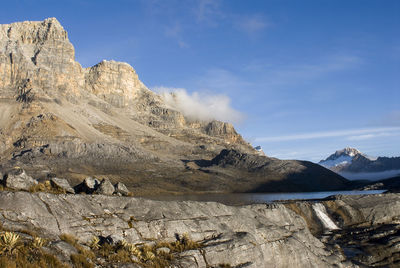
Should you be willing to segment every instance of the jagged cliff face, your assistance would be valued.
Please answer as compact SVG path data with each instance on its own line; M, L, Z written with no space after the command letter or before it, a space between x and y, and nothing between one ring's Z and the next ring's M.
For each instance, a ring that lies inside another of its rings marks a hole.
M24 22L5 25L0 25L0 75L1 79L0 84L0 88L15 88L28 78L32 79L34 86L39 87L43 90L66 90L70 93L79 94L79 89L84 84L82 67L74 60L74 49L71 43L69 42L67 33L55 18L51 18L41 22Z
M30 174L40 178L53 175L64 176L68 179L75 182L89 175L110 177L114 181L121 180L142 192L151 192L157 189L164 191L215 191L240 191L243 187L234 172L220 172L221 167L215 167L212 171L204 169L192 162L198 160L211 160L223 149L233 149L250 155L256 152L237 132L231 124L218 121L205 122L189 120L182 113L167 106L161 97L147 88L139 79L134 69L129 64L112 61L103 61L92 67L84 69L75 61L73 45L69 42L67 33L54 17L40 22L24 22L0 25L0 154L1 168L6 169L18 166L25 168ZM301 173L302 169L295 165L292 169L285 169L282 164L282 176ZM264 173L258 176L257 185L270 178ZM252 190L251 180L248 189ZM332 173L335 179L340 178Z

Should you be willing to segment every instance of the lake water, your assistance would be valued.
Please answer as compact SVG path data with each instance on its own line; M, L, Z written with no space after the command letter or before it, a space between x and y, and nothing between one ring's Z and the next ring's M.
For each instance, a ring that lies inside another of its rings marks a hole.
M229 205L240 205L262 203L270 203L276 201L292 200L311 199L322 199L334 195L352 195L375 194L379 194L385 192L385 190L372 190L368 191L340 191L318 192L285 193L243 193L221 194L222 193L214 194L198 194L176 195L167 195L149 196L143 197L147 199L166 201L193 201L214 202L218 202Z

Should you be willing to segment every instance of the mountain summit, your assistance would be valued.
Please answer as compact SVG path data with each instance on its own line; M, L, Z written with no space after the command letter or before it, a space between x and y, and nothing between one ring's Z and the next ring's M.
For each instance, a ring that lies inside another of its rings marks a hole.
M375 180L388 178L400 174L400 157L381 157L375 158L362 153L356 149L347 147L334 153L324 160L320 160L319 164L349 179L366 179Z
M330 171L321 172L321 167L310 162L296 161L284 161L259 155L257 151L239 135L231 124L214 120L205 121L193 120L165 103L163 97L148 89L140 80L135 70L127 63L105 60L89 68L83 68L75 59L75 52L67 33L54 17L36 22L29 21L0 25L0 171L19 166L37 178L60 176L75 184L88 176L107 177L115 182L122 181L136 193L213 191L240 192L257 190L276 191L273 186L282 181L292 189L319 190L318 186L323 185L322 190L340 189L346 186L346 180ZM213 160L228 156L229 161L223 164ZM312 183L325 178L330 184Z
M324 160L320 160L319 164L323 166L331 169L334 168L340 168L349 165L353 160L355 156L360 155L365 156L360 151L354 148L347 147L345 148L337 151Z

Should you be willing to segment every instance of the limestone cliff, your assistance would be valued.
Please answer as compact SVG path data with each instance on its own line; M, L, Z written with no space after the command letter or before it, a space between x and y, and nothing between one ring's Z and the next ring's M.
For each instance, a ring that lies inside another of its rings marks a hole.
M0 25L0 75L1 79L0 84L0 88L15 88L28 79L33 80L33 87L50 92L56 90L68 91L68 94L72 93L79 94L79 88L84 85L83 72L81 67L74 59L74 49L71 43L69 42L67 33L55 18L51 18L40 22L32 22L30 21L5 25Z
M85 69L74 59L74 47L69 41L67 33L54 17L40 22L19 22L0 26L0 168L6 170L19 165L38 178L65 176L68 180L76 182L89 175L98 176L107 176L114 181L123 181L136 192L177 191L241 191L243 180L237 176L242 168L239 164L227 173L223 167L215 167L211 170L196 164L213 159L224 149L234 150L250 155L257 153L235 130L231 124L217 121L193 121L165 104L160 96L147 88L139 79L134 69L127 63L104 61ZM272 178L264 171L260 173L257 169L246 174L246 189L251 191ZM303 168L294 161L289 169L284 167L286 162L282 161L276 167L281 175L278 179L302 173ZM346 186L341 177L330 172L327 176L334 182L335 190ZM311 185L318 172L311 172L311 177L307 179ZM253 176L258 178L254 181L250 180ZM265 158L268 163L273 159ZM315 168L309 165L308 170Z

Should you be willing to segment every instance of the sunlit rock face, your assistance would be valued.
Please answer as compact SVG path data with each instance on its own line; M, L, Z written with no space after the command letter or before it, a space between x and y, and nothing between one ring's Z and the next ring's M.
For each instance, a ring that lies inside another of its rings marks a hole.
M14 87L19 85L27 79L31 80L34 87L38 87L44 90L59 90L74 94L78 94L79 90L84 84L84 79L81 66L74 59L74 50L73 45L69 42L67 33L55 18L50 18L40 22L33 22L29 21L2 25L0 25L0 78L0 88Z
M128 105L129 101L138 96L136 95L141 86L141 84L135 71L129 64L112 61L102 61L96 65L87 69L85 78L87 89L91 91L94 94L100 97L111 104L117 107L123 107Z

